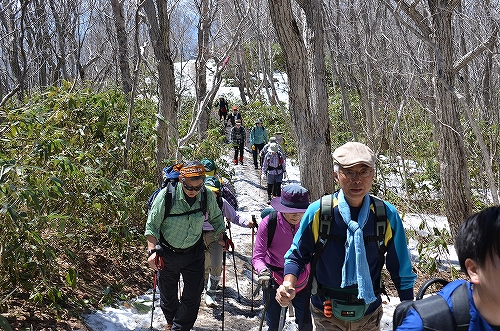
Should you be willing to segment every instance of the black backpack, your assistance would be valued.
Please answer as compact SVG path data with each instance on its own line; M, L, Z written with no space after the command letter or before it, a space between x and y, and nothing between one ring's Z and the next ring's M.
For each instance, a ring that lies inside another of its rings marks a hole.
M396 330L399 325L401 325L409 310L412 308L416 310L422 319L424 330L429 331L449 331L453 330L464 331L468 331L470 320L470 310L468 294L467 281L456 288L451 295L452 304L454 313L453 315L445 299L439 295L433 295L423 299L425 292L431 284L438 283L444 286L449 282L439 278L433 278L423 284L416 296L416 301L409 300L401 302L395 309L393 316L393 330Z

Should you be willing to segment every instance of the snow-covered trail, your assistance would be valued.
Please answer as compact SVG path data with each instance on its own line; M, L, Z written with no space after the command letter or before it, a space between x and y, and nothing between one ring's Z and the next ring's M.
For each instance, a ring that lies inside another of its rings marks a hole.
M216 299L218 306L214 308L206 307L203 299L200 307L197 320L192 329L198 331L258 331L260 324L259 314L262 308L262 296L260 291L254 299L251 294L257 287L257 276L254 275L252 284L251 262L252 248L252 230L233 225L230 229L232 240L234 244L234 254L227 253L225 272L224 313L222 309L222 287L217 292ZM133 301L124 303L118 308L109 307L86 316L85 321L89 328L95 331L117 331L126 330L145 331L150 329L151 320L152 288L149 292ZM235 173L233 180L239 203L239 213L250 220L253 214L257 221L261 222L260 215L261 210L267 207L267 192L259 187L265 187L265 183L260 183L260 170L254 170L251 154L245 149L244 165L231 165ZM387 331L392 330L392 315L395 305L400 302L398 298L390 298L390 303L384 303L384 314L381 324L381 331ZM159 295L157 290L153 320L153 328L157 330L164 330L166 322L159 306ZM299 168L287 162L287 179L284 184L292 182L300 182ZM284 331L296 331L296 326L292 317L287 316ZM262 330L268 330L264 323ZM222 323L224 317L224 327Z

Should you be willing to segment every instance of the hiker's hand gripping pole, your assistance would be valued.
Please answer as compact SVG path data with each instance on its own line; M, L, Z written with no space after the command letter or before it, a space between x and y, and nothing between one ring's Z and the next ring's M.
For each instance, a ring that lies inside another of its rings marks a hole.
M282 331L283 330L286 318L286 312L288 304L284 306L282 306L280 314L279 324L278 327L278 331ZM283 283L282 285L287 293L291 286L291 283L288 281L283 281Z

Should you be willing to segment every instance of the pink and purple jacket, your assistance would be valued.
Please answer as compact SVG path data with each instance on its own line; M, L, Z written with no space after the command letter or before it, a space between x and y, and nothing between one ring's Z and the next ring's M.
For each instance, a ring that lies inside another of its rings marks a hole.
M283 280L284 255L290 248L295 234L298 230L300 224L292 225L286 221L282 214L278 211L276 230L271 245L267 248L268 236L268 228L269 216L266 216L259 224L255 241L252 262L254 268L259 273L264 269L274 270L279 269L279 271L273 273L273 277L277 273L279 277L275 279L280 285ZM301 285L305 285L308 279L310 266L307 264L304 271L300 273L299 277L296 284L296 289Z

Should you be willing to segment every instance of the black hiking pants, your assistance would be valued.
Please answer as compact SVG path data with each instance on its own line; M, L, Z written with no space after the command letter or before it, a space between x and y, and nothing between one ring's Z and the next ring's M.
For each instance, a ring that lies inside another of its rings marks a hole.
M201 294L203 290L205 253L203 241L201 237L199 241L185 252L175 252L168 248L164 247L164 251L162 257L165 262L165 268L159 272L158 286L160 290L161 308L168 324L172 325L172 331L188 331L192 329L197 317L201 298ZM181 300L178 299L178 283L182 273L183 285Z

